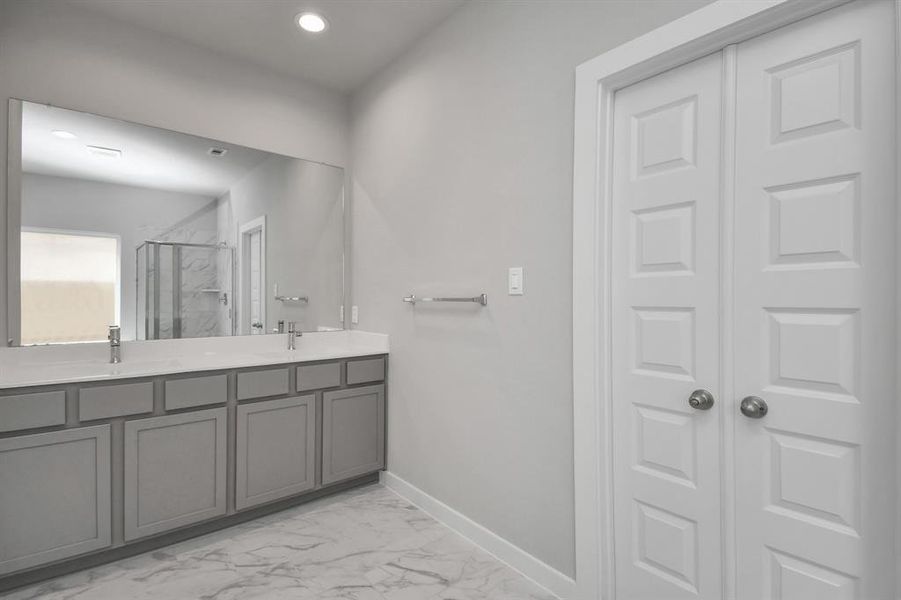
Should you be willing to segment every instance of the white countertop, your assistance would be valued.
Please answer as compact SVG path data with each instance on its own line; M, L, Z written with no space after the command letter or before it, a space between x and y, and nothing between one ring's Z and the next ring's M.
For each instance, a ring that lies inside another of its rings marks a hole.
M123 342L121 350L122 363L109 364L109 345L105 343L73 344L16 348L0 348L0 390L21 387L111 380L191 372L302 362L384 354L388 354L388 335L351 330L328 332L309 332L296 339L296 350L288 351L286 334Z

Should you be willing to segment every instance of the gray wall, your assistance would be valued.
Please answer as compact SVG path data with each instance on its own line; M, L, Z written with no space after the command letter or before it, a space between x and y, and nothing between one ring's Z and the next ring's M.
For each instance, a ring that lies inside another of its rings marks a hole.
M388 463L391 471L566 574L574 572L571 319L572 249L571 201L574 67L579 63L703 5L703 1L649 0L638 2L531 2L477 1L462 9L355 96L353 103L353 260L354 298L360 309L359 328L391 334L391 352ZM489 306L412 307L401 302L404 294L473 294L488 292ZM523 265L525 297L506 296L506 268Z
M267 287L265 291L267 331L276 326L278 320L295 321L302 331L315 331L318 327L341 328L340 307L343 302L343 276L344 230L343 199L344 170L331 166L273 155L230 187L229 193L220 199L220 210L226 209L229 223L220 233L221 238L238 248L238 227L261 216L266 215L266 275ZM274 299L273 286L276 282L279 286L279 295L292 296L302 295L310 297L308 303L279 302Z
M43 0L0 0L0 199L0 248L6 248L6 162L7 98L19 98L124 119L284 154L346 166L348 155L348 106L344 96L264 71L258 67L80 9L71 3ZM0 261L0 339L6 340L6 261Z

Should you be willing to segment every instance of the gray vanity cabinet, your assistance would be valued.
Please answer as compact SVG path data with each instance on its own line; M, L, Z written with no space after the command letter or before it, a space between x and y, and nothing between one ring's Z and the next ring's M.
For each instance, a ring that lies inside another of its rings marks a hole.
M0 389L0 593L44 575L55 576L82 563L88 553L92 560L115 559L182 539L190 531L208 531L318 496L377 480L377 472L385 467L386 355L364 356L194 372L148 375L118 380Z
M235 506L239 510L313 489L315 485L316 426L315 407L315 397L313 394L241 405L237 406L236 459L236 479Z
M94 426L0 439L0 575L104 548L111 544L110 425Z
M125 423L124 446L124 536L127 541L162 532L226 514L227 408L218 408L129 421Z
M385 460L384 425L385 421L385 398L383 385L377 385L324 392L322 407L322 484L327 485L384 468Z

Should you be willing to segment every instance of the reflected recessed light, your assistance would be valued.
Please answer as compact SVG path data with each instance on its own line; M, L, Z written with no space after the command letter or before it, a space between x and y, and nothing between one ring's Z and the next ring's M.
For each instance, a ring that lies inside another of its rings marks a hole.
M120 158L122 155L122 150L114 148L100 146L88 145L87 148L89 152L98 156L109 158Z
M59 138L69 140L76 139L77 137L76 135L68 131L62 130L54 130L50 133L55 136Z
M319 33L325 31L328 27L328 23L325 18L318 14L310 12L306 12L296 16L296 22L299 27L305 31L312 33Z

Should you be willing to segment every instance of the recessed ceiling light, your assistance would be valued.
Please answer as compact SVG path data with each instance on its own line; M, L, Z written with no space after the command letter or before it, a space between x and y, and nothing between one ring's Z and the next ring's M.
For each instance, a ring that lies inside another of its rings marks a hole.
M325 18L318 14L310 12L307 12L296 15L296 22L299 27L305 31L312 33L319 33L325 31L328 27L328 23Z
M78 138L76 135L68 131L62 130L54 130L50 132L56 137L63 139L70 140Z

